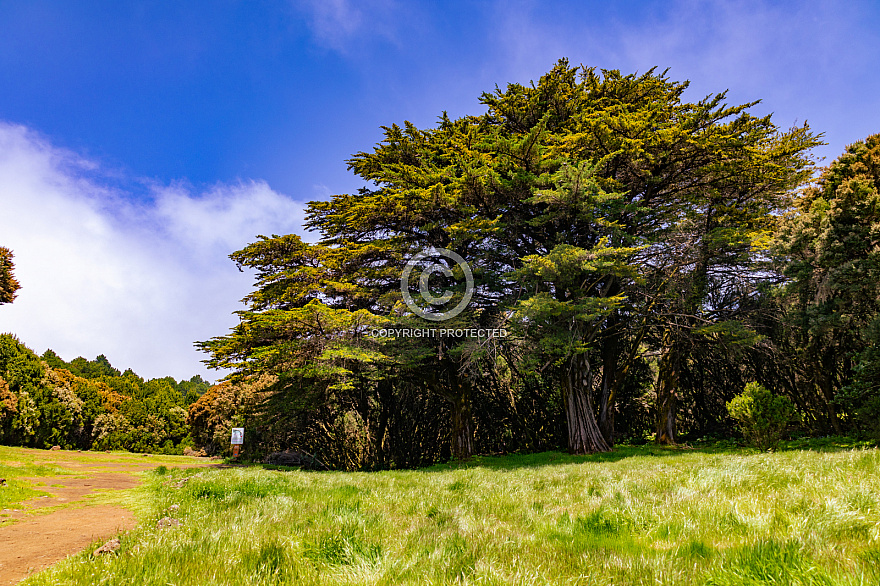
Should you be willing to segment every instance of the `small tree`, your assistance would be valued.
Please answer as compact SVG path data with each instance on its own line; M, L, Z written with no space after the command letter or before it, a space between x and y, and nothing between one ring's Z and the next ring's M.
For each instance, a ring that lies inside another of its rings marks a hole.
M21 287L13 275L14 264L12 251L4 247L0 247L0 304L10 303L15 299L16 291Z
M731 417L737 421L744 435L751 444L762 450L766 450L777 445L785 429L795 416L795 410L793 404L787 397L774 395L771 391L756 382L752 382L747 384L743 392L727 403L727 410Z

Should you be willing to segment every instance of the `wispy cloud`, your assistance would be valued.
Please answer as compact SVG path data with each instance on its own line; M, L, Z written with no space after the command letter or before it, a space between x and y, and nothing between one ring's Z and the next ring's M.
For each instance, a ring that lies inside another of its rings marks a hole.
M876 22L876 2L841 3L824 0L769 2L761 0L731 0L607 3L600 9L576 3L555 3L556 11L544 3L525 0L510 2L498 0L491 32L496 42L495 66L508 80L522 82L537 78L560 57L568 57L573 63L620 70L624 73L644 72L651 68L667 69L672 80L691 80L692 84L686 99L694 100L729 89L730 104L762 99L755 113L774 113L774 122L784 127L807 120L815 131L825 132L829 145L818 152L831 159L839 154L845 145L876 130L880 77L868 74L880 65L880 33L870 23Z
M0 306L0 331L12 331L39 353L49 346L66 359L104 354L119 368L130 367L143 376L189 377L197 373L217 378L198 362L205 357L193 349L193 342L226 333L237 321L232 312L243 307L238 301L252 288L251 276L239 272L227 255L255 240L257 234L302 232L303 207L259 181L222 185L199 191L183 185L147 186L153 198L145 202L103 180L99 164L54 146L22 126L0 123L0 241L15 252L16 275L23 286L14 304Z
M877 121L879 77L863 78L864 73L876 69L880 55L880 33L864 25L871 2L842 3L817 0L807 2L767 2L751 0L700 2L680 0L641 27L619 27L619 35L624 59L643 70L652 65L671 66L673 79L692 79L690 100L728 89L731 104L761 99L757 114L773 114L774 122L785 128L808 121L815 132L823 132L829 145L818 149L818 154L831 160L839 154L845 145L874 131L870 126Z
M409 13L404 4L395 0L297 0L295 5L306 17L317 42L322 45L345 54L350 53L352 46L365 39L382 38L395 43L398 26L404 19L404 13Z

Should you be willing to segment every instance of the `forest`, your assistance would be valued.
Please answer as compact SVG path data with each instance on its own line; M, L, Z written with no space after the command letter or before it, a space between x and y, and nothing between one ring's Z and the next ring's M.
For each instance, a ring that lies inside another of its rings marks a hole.
M0 444L176 452L189 445L225 454L231 426L246 427L243 456L254 460L284 449L314 455L331 468L354 470L414 468L479 454L528 453L562 449L577 454L612 451L618 444L677 443L735 438L772 448L779 437L839 435L880 438L880 133L853 144L825 168L811 154L823 139L806 124L782 130L769 117L750 114L757 102L729 106L724 91L690 103L682 98L688 85L653 69L640 75L572 66L564 59L531 85L511 84L480 96L486 113L453 119L443 112L434 128L387 125L382 142L346 161L367 187L308 205L306 227L320 237L312 244L295 234L262 236L229 258L256 274L256 281L233 331L195 344L207 354L206 364L232 373L216 386L202 380L142 379L130 371L120 374L103 357L66 363L49 350L39 358L11 335L0 336ZM12 302L16 289L11 252L0 248L0 303ZM421 276L404 268L424 251L453 251L464 263L448 258ZM495 336L448 335L448 331L464 331L505 331Z
M45 448L56 446L65 449L122 450L174 454L193 444L186 409L208 390L210 385L198 376L178 382L171 377L145 380L130 370L120 373L102 354L93 361L78 357L67 364L50 349L40 357L11 334L1 334L0 339L0 444Z

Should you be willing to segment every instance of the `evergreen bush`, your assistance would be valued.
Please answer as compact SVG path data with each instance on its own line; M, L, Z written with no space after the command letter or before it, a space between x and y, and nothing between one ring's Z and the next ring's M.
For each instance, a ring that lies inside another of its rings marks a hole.
M783 396L776 396L769 390L756 382L751 382L746 385L743 393L739 394L727 403L727 410L731 417L737 421L743 434L750 443L761 450L765 450L776 447L786 428L794 419L796 414L794 406L788 398Z

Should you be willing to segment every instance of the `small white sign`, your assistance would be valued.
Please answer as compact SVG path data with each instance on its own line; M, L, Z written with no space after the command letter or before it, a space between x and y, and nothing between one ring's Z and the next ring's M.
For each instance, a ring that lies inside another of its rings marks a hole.
M231 444L235 445L239 445L243 444L244 428L232 428L231 437Z

